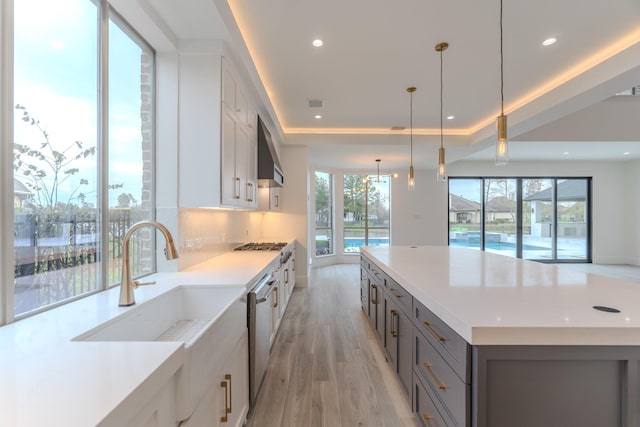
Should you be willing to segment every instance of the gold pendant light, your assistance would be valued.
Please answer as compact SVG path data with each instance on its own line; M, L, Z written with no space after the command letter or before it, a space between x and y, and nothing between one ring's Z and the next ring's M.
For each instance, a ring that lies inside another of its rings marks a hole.
M410 164L408 178L408 191L415 191L415 180L414 169L412 161L413 149L412 133L413 107L413 94L416 90L416 87L410 87L406 89L410 94L410 155Z
M443 52L448 48L449 44L446 42L442 42L435 45L435 50L440 53L440 145L438 158L437 181L442 182L446 181L445 149L443 143Z
M504 113L504 93L503 48L503 0L500 0L500 80L501 102L501 115L497 117L496 125L497 127L497 134L496 149L495 164L498 166L503 166L508 164L508 150L507 127L507 117Z

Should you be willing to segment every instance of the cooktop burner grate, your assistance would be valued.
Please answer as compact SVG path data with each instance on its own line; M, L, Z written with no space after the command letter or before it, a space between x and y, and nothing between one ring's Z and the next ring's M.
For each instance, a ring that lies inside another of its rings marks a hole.
M238 247L233 250L238 251L280 251L288 244L279 242L278 243L272 242L263 243L251 242L253 243L248 243Z

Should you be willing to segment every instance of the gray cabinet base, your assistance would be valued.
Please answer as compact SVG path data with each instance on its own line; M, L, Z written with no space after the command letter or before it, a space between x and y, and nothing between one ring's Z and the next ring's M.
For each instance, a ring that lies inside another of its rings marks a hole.
M473 346L472 408L475 427L564 427L569 426L592 427L637 427L640 422L640 381L639 377L640 347L546 346Z

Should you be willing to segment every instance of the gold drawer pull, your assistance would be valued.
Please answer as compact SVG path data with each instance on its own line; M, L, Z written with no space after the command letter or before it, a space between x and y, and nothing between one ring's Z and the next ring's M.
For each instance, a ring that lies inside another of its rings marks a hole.
M425 414L422 414L423 419L427 425L427 426L431 425L431 422L430 422L433 418L433 416L432 415L428 413L423 413Z
M432 365L428 362L427 362L423 364L425 370L428 376L429 376L433 383L437 385L438 389L443 390L447 389L447 385L439 381L433 372L431 368Z
M377 285L371 285L373 290L374 288L375 290L375 298L372 298L371 301L372 304L378 304L377 298L378 299Z
M445 343L446 339L444 336L442 336L435 332L435 330L431 328L431 324L432 323L424 321L426 322L423 322L424 327L438 340Z
M229 405L227 409L226 407L226 412L228 413L232 413L232 381L231 374L226 374L225 377L226 381L227 379L229 383Z
M225 424L228 420L228 416L227 418L228 410L227 412L228 406L228 385L227 381L222 381L220 384L221 387L224 388L225 405L224 412L225 415L222 416L220 420L221 422L225 422Z
M390 333L393 338L394 338L398 337L398 333L397 328L398 327L394 328L394 325L396 325L396 322L394 322L394 319L397 319L398 313L397 315L397 311L392 309L390 312L391 315L390 320Z

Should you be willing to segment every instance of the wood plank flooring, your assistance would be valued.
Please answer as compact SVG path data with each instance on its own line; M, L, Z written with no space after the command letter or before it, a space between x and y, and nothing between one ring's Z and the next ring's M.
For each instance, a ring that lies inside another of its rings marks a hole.
M322 267L314 270L308 287L295 289L273 346L264 384L255 407L246 424L250 427L345 427L360 426L417 427L417 423L392 369L386 362L382 351L360 307L359 286L359 264Z

